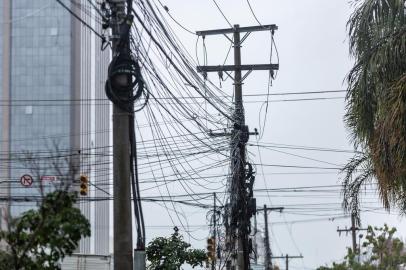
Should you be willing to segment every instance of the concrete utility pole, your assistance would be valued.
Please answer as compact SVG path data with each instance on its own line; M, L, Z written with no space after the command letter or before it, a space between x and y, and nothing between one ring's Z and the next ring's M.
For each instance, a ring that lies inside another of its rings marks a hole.
M302 259L303 257L302 255L296 256L291 256L287 254L284 256L271 257L273 258L271 259L285 259L285 269L288 270L289 270L289 259L300 259L298 258Z
M265 204L263 208L264 209L257 209L257 212L262 211L264 212L265 232L264 247L265 245L265 261L264 266L265 264L265 270L271 270L272 268L272 259L271 261L272 254L270 246L270 242L268 224L268 211L278 211L281 213L284 209L284 207L274 207L268 208Z
M236 254L233 258L233 262L226 263L228 268L232 268L238 270L248 270L250 265L249 256L250 251L248 238L250 225L250 217L255 214L255 201L252 197L252 187L249 187L246 181L246 145L250 134L248 128L245 124L245 119L242 95L242 85L245 78L254 70L276 70L280 67L275 64L249 65L241 65L241 46L250 33L257 31L269 31L273 32L278 29L276 25L267 25L247 27L241 27L235 24L233 28L203 31L195 32L199 36L205 37L209 35L224 35L234 44L234 65L210 66L198 66L197 70L205 75L208 72L224 72L234 80L234 91L235 105L233 129L231 133L231 156L232 160L231 165L232 178L230 186L230 222L226 237L226 244L229 248L229 252ZM226 34L233 34L233 39L229 38ZM247 71L247 73L243 76L241 71ZM246 33L241 39L240 33ZM227 72L234 72L234 77ZM246 191L251 188L251 192Z
M131 184L130 151L129 112L122 109L116 103L113 106L113 195L114 199L113 204L114 219L113 223L114 231L113 235L114 237L114 270L133 270L133 249L131 199ZM122 41L121 36L126 26L126 20L127 16L125 8L126 0L107 0L110 7L112 16L110 23L112 30L112 51L113 59L118 53L118 46L119 42L125 42L126 49L129 51L129 40ZM123 85L129 85L128 76L122 76L118 78L116 83Z
M357 231L367 231L367 229L357 227L356 224L356 216L353 212L351 215L351 226L349 229L345 228L346 229L341 229L337 228L337 232L338 232L340 236L342 232L345 232L347 236L349 232L351 232L352 240L352 248L353 252L358 253L357 242L356 237L357 239Z

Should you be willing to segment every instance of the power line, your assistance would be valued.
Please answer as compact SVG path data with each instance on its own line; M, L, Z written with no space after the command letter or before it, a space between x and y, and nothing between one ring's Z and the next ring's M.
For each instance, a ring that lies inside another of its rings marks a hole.
M246 0L246 1L253 16L257 22L258 24L262 26L262 25L258 19L255 13L256 12L254 12L249 0Z
M223 17L227 22L232 29L233 27L233 26L230 22L225 15L222 10L217 3L216 0L212 0Z
M293 168L310 169L314 169L331 170L340 170L343 168L337 167L326 167L308 166L293 165L275 164L269 164L253 163L252 165L270 167L274 167L289 168Z
M197 35L195 33L184 26L180 23L173 17L169 11L169 10L168 6L162 4L162 3L160 0L158 1L162 7L167 13L172 20L180 27L187 32L193 35Z
M0 103L2 102L6 103L13 102L87 102L100 101L108 105L105 99L97 98L85 98L83 99L14 99L8 100L0 99ZM347 91L345 90L325 90L323 91L315 91L289 92L269 93L249 94L245 94L242 96L247 97L275 96L292 95L326 94L331 93L342 93ZM200 96L178 96L177 99L204 99L204 97ZM172 99L175 97L156 97L153 99L162 100ZM291 99L287 101L300 100L298 99ZM319 98L322 99L331 98L330 96L325 98ZM335 98L345 98L343 97L332 97ZM228 96L220 96L223 97L230 97ZM309 99L303 99L306 100L311 100ZM278 100L273 100L276 101ZM72 104L67 104L70 105Z
M106 41L106 38L102 35L98 33L95 29L86 22L79 16L76 14L60 0L55 0L66 10L74 17L78 20L85 26L90 30L103 41Z

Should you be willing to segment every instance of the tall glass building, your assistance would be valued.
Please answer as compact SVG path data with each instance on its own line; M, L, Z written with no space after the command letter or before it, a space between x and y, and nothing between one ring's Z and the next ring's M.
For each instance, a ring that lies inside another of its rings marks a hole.
M71 189L78 188L78 179L81 173L88 175L91 185L99 188L91 188L88 197L107 198L109 193L110 113L110 107L104 95L104 87L109 59L109 52L101 50L101 40L85 26L54 0L0 0L0 79L0 165L1 227L5 226L8 215L17 216L27 210L36 206L35 198L59 186L60 182L68 180L72 181ZM80 253L109 254L109 200L99 201L80 201L79 207L92 223L92 237L81 242ZM66 5L97 31L101 32L100 20L87 0L64 0ZM30 175L34 182L26 187L19 181L24 174ZM31 198L22 202L21 198Z

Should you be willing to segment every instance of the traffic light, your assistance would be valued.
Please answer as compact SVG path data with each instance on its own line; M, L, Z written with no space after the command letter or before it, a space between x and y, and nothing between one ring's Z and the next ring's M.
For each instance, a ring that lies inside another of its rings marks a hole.
M80 195L85 196L88 194L88 176L84 175L81 175L80 178Z
M211 237L207 239L207 255L209 260L211 261L215 261L216 259L216 245L214 237Z

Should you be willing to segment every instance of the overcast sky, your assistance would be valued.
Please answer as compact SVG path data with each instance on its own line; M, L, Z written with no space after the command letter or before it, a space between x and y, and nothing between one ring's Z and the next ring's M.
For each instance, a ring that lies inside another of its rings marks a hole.
M352 9L348 1L338 0L286 0L282 1L268 0L251 0L252 7L261 24L278 24L279 30L274 33L280 60L280 71L270 90L273 93L341 90L346 88L344 79L351 66L346 37L346 23ZM290 194L280 193L260 194L257 199L257 206L265 204L274 206L297 205L305 205L310 209L304 212L291 210L283 214L275 213L270 214L269 218L272 223L271 247L274 255L286 254L295 255L303 254L304 260L291 260L291 269L314 269L321 265L342 259L345 253L345 247L351 245L351 236L339 235L336 231L337 227L350 227L350 218L329 220L329 217L343 215L339 209L341 198L337 187L333 193L322 193ZM271 96L271 100L280 100L270 103L265 132L259 142L351 150L348 133L345 129L343 119L345 106L343 93L329 93L331 94L276 96ZM340 177L335 170L319 169L302 169L270 167L258 167L255 188L269 188L332 185L340 184ZM251 160L255 163L277 164L320 167L331 167L342 166L352 155L347 153L306 151L302 150L282 149L278 152L262 149L259 154L257 147L249 147ZM211 0L180 1L176 0L161 0L163 4L168 6L170 13L183 25L193 31L230 27ZM269 63L270 35L264 31L249 36L242 49L243 64ZM245 0L216 0L230 22L242 26L258 25ZM148 240L158 235L169 235L171 231L171 222L162 207L144 203L146 210L146 219ZM385 222L400 229L400 234L406 235L405 224L396 214L387 214L382 209L362 213L362 225L381 225ZM222 64L229 46L227 39L221 36L206 37L208 64L213 65ZM245 82L243 89L244 94L262 94L267 92L267 72L253 72ZM247 122L251 129L259 127L258 118L264 115L264 106L260 112L262 103L251 101L263 101L265 97L245 97ZM168 18L176 33L191 55L195 55L196 37L177 26ZM206 210L184 208L183 212L187 215L189 224L206 225ZM207 230L196 227L191 234L196 239L185 237L196 247L205 248L205 239L208 234ZM376 194L371 193L365 201L365 205L369 208L379 206ZM336 99L305 101L280 101L287 99L309 98L340 97ZM330 212L318 213L316 207L332 208ZM263 229L263 216L258 214L258 226ZM224 91L232 92L232 87L226 83L222 86ZM316 221L293 223L294 220L324 219ZM209 78L218 85L218 79L216 74L211 74ZM202 56L201 42L197 53ZM251 137L249 141L255 143L256 137ZM151 192L144 192L149 195L157 193ZM320 161L310 160L305 158L316 159Z

